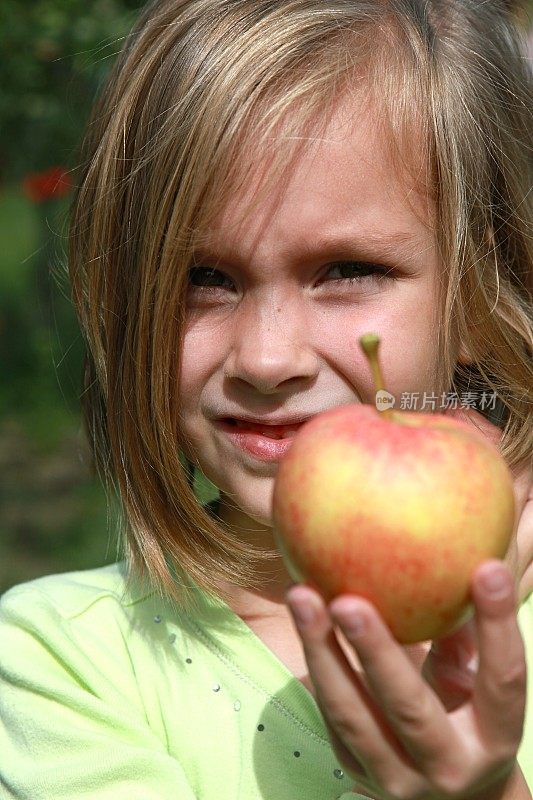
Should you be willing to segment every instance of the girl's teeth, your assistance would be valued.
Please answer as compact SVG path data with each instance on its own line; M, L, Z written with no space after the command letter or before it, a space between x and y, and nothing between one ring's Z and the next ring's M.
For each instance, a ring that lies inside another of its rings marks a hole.
M249 422L236 420L236 426L240 428L259 433L267 437L275 439L288 438L292 438L301 425L301 423L283 426L263 426Z

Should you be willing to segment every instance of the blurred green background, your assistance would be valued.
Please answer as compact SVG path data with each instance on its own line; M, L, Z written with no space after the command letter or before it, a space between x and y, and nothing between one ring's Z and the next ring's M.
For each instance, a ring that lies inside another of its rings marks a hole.
M95 96L142 4L141 0L2 0L0 11L0 333L0 593L15 583L48 573L101 565L117 559L116 523L111 512L108 516L103 492L91 473L90 460L82 431L79 400L83 351L65 276L66 227L70 197L70 169L76 164L76 150Z
M0 304L0 593L16 583L49 573L102 565L117 559L116 522L112 511L108 512L103 492L91 473L90 460L82 431L79 400L83 351L65 277L66 226L70 196L70 169L75 165L77 147L94 99L143 2L136 0L0 0ZM526 26L532 15L532 0L515 9L519 25Z

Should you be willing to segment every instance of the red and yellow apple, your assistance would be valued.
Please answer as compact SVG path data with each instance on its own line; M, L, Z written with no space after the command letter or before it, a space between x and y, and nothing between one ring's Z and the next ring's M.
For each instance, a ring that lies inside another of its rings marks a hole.
M442 637L467 618L470 608L470 583L474 568L487 558L504 558L512 535L514 519L514 498L511 474L495 446L469 425L441 414L392 410L380 411L371 405L353 404L334 408L315 417L301 427L278 468L273 495L273 519L277 544L293 579L316 588L327 601L347 592L365 597L375 605L397 640L405 644ZM379 339L370 335L360 341L368 355L379 388L380 375L377 354Z

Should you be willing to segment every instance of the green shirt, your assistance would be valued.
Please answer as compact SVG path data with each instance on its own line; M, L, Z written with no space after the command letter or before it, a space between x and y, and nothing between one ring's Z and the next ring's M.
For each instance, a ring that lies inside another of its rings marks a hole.
M321 714L312 696L239 617L225 604L200 594L200 611L191 617L165 604L156 594L126 593L123 563L111 567L44 578L15 587L3 596L0 606L0 798L23 800L327 800L357 797L350 792L354 780L344 774L330 746ZM529 693L528 724L520 753L522 770L533 788L533 704ZM533 600L521 607L520 620L529 648L529 663L533 663Z

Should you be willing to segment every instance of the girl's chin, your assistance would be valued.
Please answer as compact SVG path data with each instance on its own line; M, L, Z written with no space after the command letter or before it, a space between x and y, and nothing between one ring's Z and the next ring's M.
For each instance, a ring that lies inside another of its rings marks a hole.
M221 500L219 513L222 519L228 523L240 527L247 528L254 523L262 528L272 529L273 525L271 506L271 492L263 503L258 497L253 499L237 498L232 499L221 493Z

